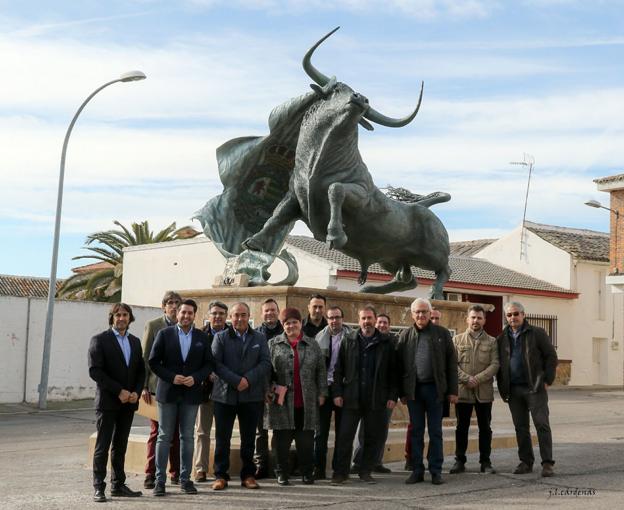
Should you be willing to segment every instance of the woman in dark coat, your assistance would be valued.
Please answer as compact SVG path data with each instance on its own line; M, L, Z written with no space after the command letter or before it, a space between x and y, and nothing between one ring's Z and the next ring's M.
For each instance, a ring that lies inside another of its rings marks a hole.
M318 344L315 340L304 335L302 331L302 316L296 308L287 308L282 311L281 318L284 329L284 333L273 338L269 343L272 366L268 412L268 427L273 430L273 446L276 459L276 471L279 486L289 485L289 454L291 443L295 440L298 460L304 484L314 484L313 468L314 432L318 425L319 405L323 404L327 395L327 384L325 360ZM283 402L278 398L284 391Z

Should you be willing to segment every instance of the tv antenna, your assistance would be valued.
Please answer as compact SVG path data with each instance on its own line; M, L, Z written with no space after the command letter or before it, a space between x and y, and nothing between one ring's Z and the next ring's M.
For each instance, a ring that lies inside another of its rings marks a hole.
M535 158L531 155L527 153L523 153L523 161L519 162L510 162L511 165L519 165L528 167L528 175L523 215L521 231L520 248L520 259L522 260L523 256L527 258L527 244L525 223L529 192L532 172L535 161Z

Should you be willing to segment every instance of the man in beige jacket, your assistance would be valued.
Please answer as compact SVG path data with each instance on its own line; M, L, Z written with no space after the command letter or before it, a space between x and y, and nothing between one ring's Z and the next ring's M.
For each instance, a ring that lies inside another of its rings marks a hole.
M480 471L484 473L495 473L490 460L492 432L490 427L491 419L492 403L494 398L493 385L493 379L499 369L499 359L497 343L495 338L487 334L483 328L486 320L484 307L478 305L474 305L469 308L467 319L468 329L463 333L455 336L453 340L457 354L458 364L459 398L455 406L457 419L455 463L450 471L451 475L465 472L466 452L468 441L468 434L473 408L476 412L479 431Z

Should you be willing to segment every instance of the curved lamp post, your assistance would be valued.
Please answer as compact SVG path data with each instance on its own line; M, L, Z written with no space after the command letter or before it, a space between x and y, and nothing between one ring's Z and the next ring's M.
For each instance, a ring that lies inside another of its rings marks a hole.
M108 82L98 88L89 95L79 107L71 121L66 133L62 149L57 197L57 202L51 268L43 346L43 353L40 382L38 387L39 397L38 409L47 409L47 397L50 354L56 287L56 280L60 227L66 153L70 135L78 117L89 101L98 93L105 88L115 83L136 81L145 79L146 75L140 71L131 71L123 74L118 78Z

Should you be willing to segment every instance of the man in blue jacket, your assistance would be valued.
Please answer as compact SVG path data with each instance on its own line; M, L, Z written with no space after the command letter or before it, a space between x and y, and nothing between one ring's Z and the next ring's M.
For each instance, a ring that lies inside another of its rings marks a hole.
M212 486L213 490L222 490L227 487L229 479L230 446L234 422L238 417L240 437L240 453L242 464L240 475L242 486L251 489L259 488L254 476L255 466L253 461L256 426L263 409L263 404L271 363L266 337L249 327L250 309L246 303L239 302L233 305L230 310L231 327L218 333L213 341L212 349L215 360L217 377L213 387L214 414L216 425L214 462L216 479Z
M159 433L156 446L156 483L153 494L157 496L164 496L167 464L170 446L177 420L179 420L179 428L181 459L180 482L182 493L195 495L197 491L190 479L192 468L194 441L194 428L197 412L203 396L202 383L214 369L214 362L209 341L205 333L193 326L197 307L195 301L188 299L182 302L178 310L176 325L165 328L158 332L149 359L149 367L159 377L156 393L159 415Z

